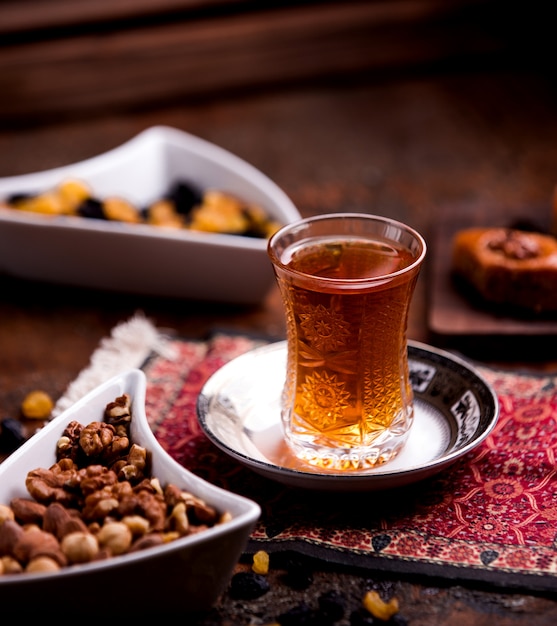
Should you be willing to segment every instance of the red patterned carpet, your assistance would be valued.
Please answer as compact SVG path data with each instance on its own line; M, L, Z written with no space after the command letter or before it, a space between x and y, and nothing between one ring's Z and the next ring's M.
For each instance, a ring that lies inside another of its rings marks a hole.
M264 342L246 337L218 334L208 341L171 340L179 358L152 355L142 367L147 376L147 413L157 437L170 454L190 470L212 482L253 499L262 506L262 514L248 546L249 550L295 550L325 561L404 574L481 581L506 588L557 590L557 478L555 459L557 451L557 376L506 373L481 367L477 369L496 391L500 405L500 418L494 431L476 450L436 476L416 484L384 492L335 494L286 487L259 475L225 455L208 440L197 424L196 399L205 381L225 362Z

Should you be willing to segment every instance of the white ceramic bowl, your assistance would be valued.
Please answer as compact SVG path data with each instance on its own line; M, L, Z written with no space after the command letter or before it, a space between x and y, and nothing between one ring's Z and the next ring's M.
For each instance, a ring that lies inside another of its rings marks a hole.
M171 458L158 443L148 424L145 412L146 379L142 370L131 370L107 381L50 422L0 464L0 503L9 504L12 497L29 497L25 484L25 477L29 471L39 467L48 468L55 462L55 445L65 427L73 418L84 425L102 418L105 406L124 393L128 393L132 400L131 439L148 449L152 455L152 475L160 479L161 485L171 482L201 498L222 512L229 511L231 520L161 546L92 563L66 567L54 573L38 574L16 574L0 576L0 606L15 616L24 616L29 612L44 615L63 615L72 622L98 612L107 617L117 614L180 614L203 611L211 607L228 583L260 512L259 506L250 500L223 490L194 475Z
M0 207L0 271L17 277L115 291L167 297L189 298L245 304L254 304L260 301L275 282L266 251L266 240L236 235L204 233L68 216L51 217ZM85 161L46 171L0 179L0 201L15 193L37 193L51 189L68 178L77 178L89 183L96 197L121 196L141 208L160 198L179 180L187 181L202 190L211 188L236 195L246 201L261 206L270 218L285 224L300 218L299 212L284 192L262 172L231 153L211 143L174 128L156 126L146 130L119 147Z

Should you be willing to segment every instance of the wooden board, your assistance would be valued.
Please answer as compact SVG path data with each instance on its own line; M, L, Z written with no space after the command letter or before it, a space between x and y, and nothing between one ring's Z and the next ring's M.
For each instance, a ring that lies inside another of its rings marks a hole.
M451 62L484 62L504 52L507 44L498 32L492 32L490 15L477 0L425 0L381 2L317 2L255 3L238 0L163 0L159 2L111 0L26 0L10 0L0 3L0 34L3 43L0 58L0 121L39 119L118 110L123 111L164 102L237 93L244 90L271 88L292 84L306 85L308 81L344 81L377 71L408 69Z

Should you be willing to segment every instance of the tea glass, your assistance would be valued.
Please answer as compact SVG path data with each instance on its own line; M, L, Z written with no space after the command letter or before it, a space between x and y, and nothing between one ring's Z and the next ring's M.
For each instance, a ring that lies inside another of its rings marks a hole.
M286 442L298 459L323 471L368 471L395 458L407 441L414 417L413 393L409 378L407 347L407 332L409 309L418 276L426 254L426 244L423 237L411 227L386 217L361 213L335 213L306 218L282 227L269 239L268 252L280 291L286 316L287 344L286 378L281 397L281 420Z

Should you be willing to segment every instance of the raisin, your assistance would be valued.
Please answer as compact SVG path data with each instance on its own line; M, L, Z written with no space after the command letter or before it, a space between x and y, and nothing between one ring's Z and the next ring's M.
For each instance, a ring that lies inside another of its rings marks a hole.
M40 390L33 390L26 395L21 404L21 411L24 418L45 420L49 417L54 406L53 400L47 392Z
M22 425L19 420L11 418L6 418L0 422L0 451L4 453L11 453L25 442L26 438Z
M82 217L86 218L99 219L106 220L107 218L103 210L103 206L102 202L98 199L94 198L87 198L78 206L77 210L77 214Z
M363 609L359 609L352 612L349 619L350 626L374 626L378 623L371 614Z
M309 605L303 602L298 605L281 614L276 618L280 626L318 626L319 622L314 612Z
M258 598L268 592L270 588L268 581L264 576L251 572L238 572L232 577L229 590L231 596L235 599L240 599L249 600Z
M296 590L303 590L308 588L313 582L313 572L307 563L300 557L292 556L286 565L286 573L284 579L285 584Z
M409 624L408 623L407 619L403 616L401 614L397 613L392 617L391 618L389 622L389 626L406 626Z
M334 622L340 620L344 616L346 601L344 594L334 589L321 594L318 599L319 611L323 619L329 622Z
M268 574L269 568L269 554L265 551L261 550L254 553L253 560L252 569L255 573L263 575Z
M7 197L6 202L11 205L16 205L20 202L31 199L34 194L21 192L17 192L12 194Z
M194 187L182 181L179 181L173 185L166 198L173 201L177 212L182 215L187 216L191 212L192 208L202 202L202 196Z

